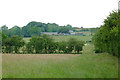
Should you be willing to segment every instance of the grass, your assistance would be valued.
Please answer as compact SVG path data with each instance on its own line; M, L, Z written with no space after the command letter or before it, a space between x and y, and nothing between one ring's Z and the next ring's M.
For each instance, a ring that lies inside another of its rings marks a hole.
M0 52L0 80L2 79L2 54Z
M102 53L100 54L94 54L93 50L94 48L95 47L91 44L89 44L84 47L83 53L82 55L78 54L74 55L75 54L3 54L3 78L117 78L118 76L118 58L114 57L114 56Z
M59 42L60 41L67 41L71 38L74 38L78 40L87 41L91 40L92 36L87 36L75 35L70 36L72 35L68 36L51 36L54 40Z
M49 36L52 38L56 41L58 42L61 41L68 41L68 39L73 38L77 39L78 40L87 41L91 40L92 36L88 36L87 34L87 36L75 35L71 35L67 36ZM31 38L23 38L23 41L24 39L26 43L30 41L28 40Z

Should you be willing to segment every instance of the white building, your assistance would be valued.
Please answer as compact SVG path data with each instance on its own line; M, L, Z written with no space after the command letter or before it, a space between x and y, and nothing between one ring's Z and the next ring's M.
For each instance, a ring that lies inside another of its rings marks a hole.
M71 35L75 35L75 32L73 30L69 30L69 32Z
M52 35L58 35L58 33L56 32L41 32L41 34Z

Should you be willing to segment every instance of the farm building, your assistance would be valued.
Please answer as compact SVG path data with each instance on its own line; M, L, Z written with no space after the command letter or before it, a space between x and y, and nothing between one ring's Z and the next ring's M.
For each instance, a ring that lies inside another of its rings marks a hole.
M77 33L73 32L69 34L74 35Z
M41 34L52 35L58 35L58 33L56 32L41 32Z
M69 30L70 35L75 35L75 32L73 30Z
M41 32L41 34L51 35L76 35L76 33L74 31L70 30L69 33L60 33L58 34L58 32Z

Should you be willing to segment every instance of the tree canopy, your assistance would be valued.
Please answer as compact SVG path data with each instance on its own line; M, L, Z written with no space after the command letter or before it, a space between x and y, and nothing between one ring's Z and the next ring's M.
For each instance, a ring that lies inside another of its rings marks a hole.
M15 35L27 37L36 36L40 36L41 32L52 32L65 33L69 33L69 30L73 29L72 28L72 26L68 24L69 25L63 26L59 26L58 24L54 23L50 23L44 24L46 23L31 21L33 22L29 22L26 26L23 26L22 28L18 26L13 26L12 28L8 29L9 28L5 25L1 27L2 31L8 35L8 37Z
M96 53L97 52L107 52L114 55L119 56L120 55L119 50L120 52L120 44L119 46L120 40L120 15L118 11L114 11L111 13L110 14L107 18L107 19L104 20L104 25L101 26L99 30L94 36L93 38L96 50L95 48Z

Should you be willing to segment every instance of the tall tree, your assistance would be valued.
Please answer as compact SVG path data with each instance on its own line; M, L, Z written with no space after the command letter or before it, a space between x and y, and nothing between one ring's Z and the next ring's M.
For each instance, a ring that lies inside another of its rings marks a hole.
M120 36L119 38L120 32L120 18L119 20L120 16L120 13L119 15L118 11L114 11L111 13L110 14L107 18L106 20L105 18L104 25L101 26L99 31L95 34L93 38L96 50L95 48L96 53L97 52L107 52L114 55L119 56L120 55L118 51L120 48L118 44L119 42L120 44Z

